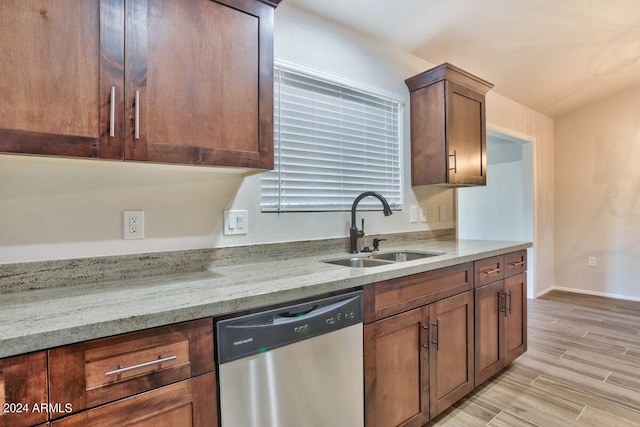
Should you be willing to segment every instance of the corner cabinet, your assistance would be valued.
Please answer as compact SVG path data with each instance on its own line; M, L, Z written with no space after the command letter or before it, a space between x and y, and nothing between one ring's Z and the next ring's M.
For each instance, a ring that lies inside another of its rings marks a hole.
M412 185L444 184L455 186L486 185L486 131L485 94L493 85L450 64L446 63L405 80L410 93L412 178Z
M273 167L273 13L280 0L191 0L187 1L145 0L38 1L8 0L0 4L0 49L3 53L0 63L0 151L4 152L191 164L231 166L268 169Z

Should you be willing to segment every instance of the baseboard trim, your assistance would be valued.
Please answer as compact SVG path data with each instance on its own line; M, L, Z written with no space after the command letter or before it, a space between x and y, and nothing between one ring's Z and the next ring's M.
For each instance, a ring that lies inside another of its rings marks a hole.
M536 294L536 298L540 297L554 290L572 293L589 295L609 298L625 300L634 301L640 301L640 297L633 297L625 295L607 293L603 292L591 291L573 288L562 287L558 286L553 286Z

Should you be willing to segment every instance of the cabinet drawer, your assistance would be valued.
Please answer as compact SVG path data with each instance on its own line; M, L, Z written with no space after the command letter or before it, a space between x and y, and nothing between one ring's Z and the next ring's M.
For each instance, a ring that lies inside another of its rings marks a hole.
M126 427L191 426L196 427L213 426L217 425L215 373L209 373L198 377L183 381L126 399L66 417L56 421L52 422L52 426L63 427L82 427L86 426L99 427L115 426Z
M474 277L475 287L477 288L503 279L505 274L504 261L504 255L497 256L483 259L474 262Z
M47 394L46 352L40 352L0 359L0 406L0 427L22 427L47 422L48 415L46 411L34 411L34 407L40 408L48 403Z
M376 283L364 287L364 321L368 323L415 308L428 304L435 301L473 289L473 262L458 265L409 276Z
M505 278L513 276L522 273L527 270L527 250L521 250L504 255L505 273Z
M209 318L75 344L50 350L49 361L50 398L52 402L62 402L71 404L75 412L212 371L214 366L213 329L212 319Z

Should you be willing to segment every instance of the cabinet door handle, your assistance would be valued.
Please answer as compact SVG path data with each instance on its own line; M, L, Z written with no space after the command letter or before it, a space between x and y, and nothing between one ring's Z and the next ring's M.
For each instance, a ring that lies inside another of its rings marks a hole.
M135 127L134 133L135 139L139 139L140 137L140 91L136 89L135 96L135 120L134 129Z
M454 149L453 154L449 154L449 157L453 157L454 163L454 165L452 169L450 166L449 170L455 172L453 173L457 173L457 150L455 150Z
M483 274L488 275L499 274L501 270L499 266L498 268L491 270L483 272L485 273Z
M509 297L509 314L512 314L512 290L509 290L508 299Z
M506 306L507 306L506 300L507 296L506 293L502 292L500 292L499 295L499 312L505 313L505 315L507 310Z
M106 372L105 376L117 375L126 372L140 368L154 365L163 363L177 359L177 355L167 357L142 363L127 367L122 367L115 370Z
M525 263L524 259L523 261L515 262L511 263L511 265L512 267L516 267L523 266Z
M110 119L109 136L114 138L115 134L115 93L116 89L115 86L111 86L110 91Z
M422 325L422 329L428 331L426 332L427 336L427 344L422 344L422 347L426 348L424 349L429 349L430 331L429 325L427 322L427 325Z
M440 320L438 316L435 323L432 322L431 325L432 326L436 328L436 341L430 340L430 344L435 344L436 346L436 351L439 351L439 324Z

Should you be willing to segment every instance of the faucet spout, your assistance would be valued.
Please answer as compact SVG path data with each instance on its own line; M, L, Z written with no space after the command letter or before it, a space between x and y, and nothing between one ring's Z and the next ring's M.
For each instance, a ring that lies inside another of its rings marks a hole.
M392 214L391 208L385 198L377 192L367 191L357 196L353 203L351 211L350 245L350 253L354 254L358 253L357 246L357 240L364 236L364 230L359 230L357 229L356 220L356 212L358 203L364 198L370 196L376 197L382 203L384 216L388 216ZM363 229L364 229L364 219L363 221Z

